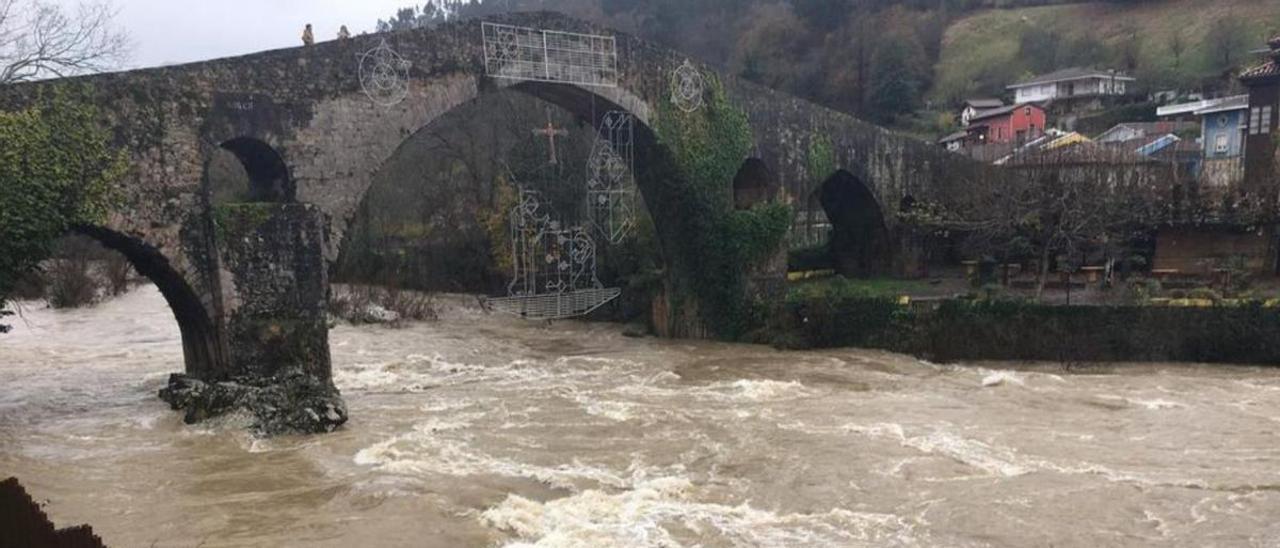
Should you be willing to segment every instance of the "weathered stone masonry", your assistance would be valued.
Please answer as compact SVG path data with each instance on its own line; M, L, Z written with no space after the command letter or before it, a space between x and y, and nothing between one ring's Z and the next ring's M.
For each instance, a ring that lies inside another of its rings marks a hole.
M85 87L90 100L104 108L119 145L129 152L133 167L123 189L124 199L103 225L82 230L123 251L162 289L182 329L187 375L197 381L224 381L303 372L332 388L323 308L328 290L326 264L336 259L355 210L381 166L410 137L447 112L486 93L509 88L538 96L594 123L610 108L631 111L640 123L640 142L656 143L649 125L670 90L670 75L687 57L625 35L618 35L619 86L587 89L571 85L493 80L484 76L480 22L464 21L429 30L381 34L192 64L10 86L0 90L0 107L19 108L53 86ZM831 173L807 173L806 157L814 139L825 139L834 151L835 168L848 172L869 189L883 209L886 227L896 235L896 208L904 197L926 198L942 184L960 184L977 173L975 165L922 142L901 137L848 116L726 75L719 75L731 99L748 114L756 142L753 153L776 178L770 193L776 200L806 200ZM362 93L358 78L358 56L384 40L412 64L409 97L393 107L377 106ZM212 205L205 168L218 146L237 154L251 178L250 203ZM614 33L562 15L530 12L497 18L515 25L579 32ZM637 179L652 211L664 209L641 163ZM659 243L680 237L657 223ZM319 428L324 430L345 419L345 411ZM897 245L895 261L907 254L908 246ZM330 399L341 407L335 389Z

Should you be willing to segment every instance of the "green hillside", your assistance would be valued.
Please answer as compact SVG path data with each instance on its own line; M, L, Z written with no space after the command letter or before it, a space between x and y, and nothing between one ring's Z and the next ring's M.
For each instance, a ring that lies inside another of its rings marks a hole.
M935 72L934 100L953 101L967 96L999 94L1004 86L1049 64L1104 64L1134 73L1143 87L1193 89L1226 85L1230 67L1248 66L1255 57L1248 52L1262 46L1267 37L1280 31L1280 0L1157 0L1132 3L1093 3L977 11L954 22L946 31ZM1033 46L1054 49L1060 62L1032 59L1025 53ZM1028 32L1054 38L1026 45Z

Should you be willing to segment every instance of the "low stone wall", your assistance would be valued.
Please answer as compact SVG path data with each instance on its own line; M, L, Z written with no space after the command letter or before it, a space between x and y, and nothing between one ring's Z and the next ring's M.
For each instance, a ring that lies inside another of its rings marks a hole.
M976 302L950 301L928 306L903 306L888 298L828 298L789 302L779 330L775 331L774 343L791 348L817 348L850 346L880 348L940 361L971 360L1011 360L1080 362L1101 361L1169 361L1265 364L1280 364L1280 310L1259 305L1194 308L1139 306L1052 306L1013 301Z

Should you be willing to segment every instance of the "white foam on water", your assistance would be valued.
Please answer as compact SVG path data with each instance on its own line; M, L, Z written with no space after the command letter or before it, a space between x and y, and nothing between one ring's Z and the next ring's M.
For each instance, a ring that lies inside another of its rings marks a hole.
M1187 405L1177 402L1161 398L1150 399L1132 398L1124 396L1109 394L1100 394L1096 396L1100 399L1112 401L1122 401L1132 406L1144 408L1150 410L1162 410L1187 408Z
M572 382L588 377L605 375L609 371L598 365L579 368L566 367L571 363L578 361L591 362L591 358L573 359L560 358L551 364L524 359L518 359L504 364L490 365L453 361L440 355L410 354L401 360L358 364L340 367L334 373L334 382L341 390L416 393L438 387L480 382L491 383L495 388L512 387L526 388L532 384L573 386ZM614 362L607 359L599 359L603 362Z
M984 387L990 387L999 386L1005 384L1014 384L1020 386L1025 386L1024 380L1012 371L1004 370L990 371L983 378L980 384Z
M713 388L722 389L731 397L737 399L745 399L751 401L762 401L793 398L807 396L808 392L801 383L794 381L785 382L770 380L752 380L742 379L730 383L728 387L718 387L713 384Z
M1145 519L1138 521L1152 524L1157 533L1159 533L1161 538L1167 538L1170 536L1170 532L1167 522L1149 510L1144 510L1143 513Z
M920 435L908 435L903 426L895 423L880 423L871 425L848 424L843 426L843 430L868 436L895 439L903 446L912 448L924 453L941 455L993 475L1004 477L1020 476L1033 471L1037 468L1029 464L1012 448L992 445L978 440L961 436L944 429L938 428Z
M605 418L619 422L623 422L637 418L637 405L632 403L618 401L598 400L585 399L587 400L578 400L583 410L591 415Z
M688 408L690 399L718 403L765 403L800 399L812 396L814 392L800 382L786 381L741 379L733 381L720 381L702 385L686 385L669 382L672 378L664 373L650 378L656 382L642 381L624 384L603 393L629 401L642 402L650 406L649 412L662 413L662 417L682 420L687 414L683 410ZM679 402L675 407L670 406L669 402ZM768 410L757 410L764 416Z
M495 456L476 450L466 441L439 435L443 432L464 428L461 422L429 422L415 426L415 431L376 443L357 452L353 460L358 465L371 466L383 472L416 476L436 474L451 476L476 476L491 475L530 478L555 488L574 489L583 482L618 487L629 484L621 475L605 467L585 464L578 460L553 466L533 464Z
M1170 409L1187 408L1185 404L1159 398L1150 400L1125 398L1129 403L1143 407L1147 409L1154 410Z
M630 548L700 545L703 538L723 539L736 546L820 547L835 546L912 546L926 544L917 535L915 521L891 514L856 512L840 509L814 514L781 514L752 507L746 502L735 505L698 501L696 487L683 477L662 477L641 481L629 489L613 492L593 489L547 502L537 502L514 494L480 515L485 524L511 533L520 539L507 544L507 548L524 547L557 548L561 547ZM691 533L696 539L681 539Z
M1113 469L1100 464L1084 462L1073 464L1062 464L1022 454L1013 448L994 445L978 440L961 436L952 432L945 427L932 427L928 432L920 434L909 434L902 425L894 423L878 423L869 425L847 424L842 426L843 431L862 435L896 440L902 445L929 454L941 455L980 470L992 476L1005 477L1016 477L1035 472L1050 472L1072 475L1097 475L1110 482L1131 483L1150 487L1161 486L1202 489L1210 488L1210 484L1202 479L1181 477L1157 477L1152 475ZM906 463L900 462L887 473L892 473Z
M994 475L1008 477L1021 476L1033 470L1019 463L1019 457L1013 449L999 446L993 446L978 440L967 438L943 431L936 431L927 435L905 438L902 443L926 453L937 453Z

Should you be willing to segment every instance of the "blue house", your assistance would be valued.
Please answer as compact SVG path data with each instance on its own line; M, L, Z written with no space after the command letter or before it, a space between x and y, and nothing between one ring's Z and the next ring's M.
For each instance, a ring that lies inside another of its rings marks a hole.
M1202 123L1202 142L1204 159L1209 160L1240 157L1243 153L1244 133L1247 126L1248 95L1240 95L1219 100L1195 111L1195 115L1200 116Z

